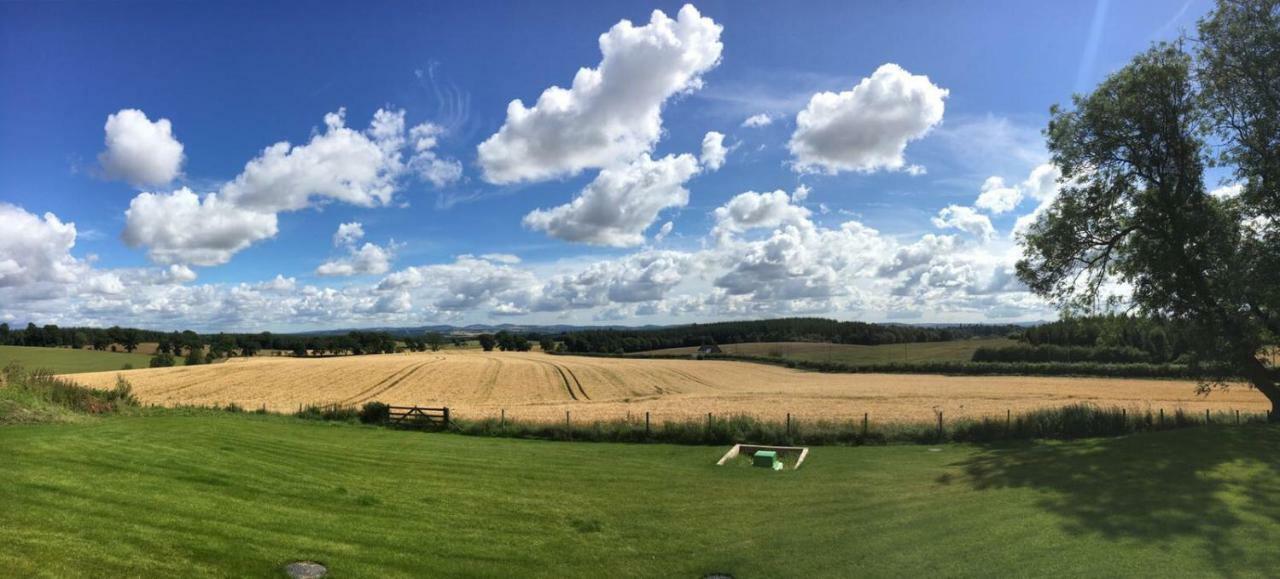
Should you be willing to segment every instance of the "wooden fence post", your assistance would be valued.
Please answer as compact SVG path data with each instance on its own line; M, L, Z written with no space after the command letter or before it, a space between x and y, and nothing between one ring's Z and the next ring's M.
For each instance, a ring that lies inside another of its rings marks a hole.
M938 415L938 420L937 435L940 443L943 439L943 412L939 410Z
M1011 409L1007 409L1006 414L1006 435L1011 429Z
M649 437L651 433L650 424L650 412L646 410L645 417L645 433L646 437Z
M1210 414L1210 410L1206 408L1205 412L1206 420L1206 425L1210 424L1211 422Z
M1240 425L1241 421L1240 420L1240 414L1239 410L1235 410L1234 413L1235 413L1236 425Z
M864 412L863 429L862 429L864 439L868 434L869 412Z
M712 429L712 413L708 411L707 416L707 435L710 436Z
M501 414L500 415L500 429L505 429L505 408L500 410Z
M450 413L450 409L447 407L443 407L443 415L444 429L447 430L449 429L451 420Z
M1159 424L1162 428L1164 424L1164 412L1163 408L1159 408Z
M786 434L788 437L791 436L791 414L788 412L786 415Z
M565 414L566 416L566 432L568 440L572 441L572 433L570 417L570 411L566 410Z

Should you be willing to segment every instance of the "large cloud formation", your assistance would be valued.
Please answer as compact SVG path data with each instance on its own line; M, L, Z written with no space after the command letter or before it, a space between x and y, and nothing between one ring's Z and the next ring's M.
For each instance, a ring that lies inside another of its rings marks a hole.
M64 223L51 213L45 213L42 218L27 212L20 207L0 202L0 287L14 287L47 282L66 283L73 281L82 270L82 264L70 256L69 252L75 244L77 233L74 223Z
M881 65L870 77L862 79L851 91L816 93L796 118L797 127L788 144L797 170L822 172L833 174L845 171L870 172L881 170L904 170L919 171L919 167L906 165L904 154L908 142L922 137L942 120L948 91L935 85L925 75L913 75L894 63Z
M284 140L266 148L260 155L247 163L240 175L222 188L222 197L240 207L262 212L292 211L308 207L314 199L339 201L365 207L389 204L395 189L395 180L402 169L400 150L404 144L404 112L377 111L369 129L363 133L345 126L345 109L324 116L325 132L315 134L307 144L294 146Z
M589 168L601 168L628 161L650 151L662 132L661 107L673 95L701 88L701 76L718 64L723 47L720 38L722 27L690 5L683 6L674 20L659 10L653 11L649 24L638 27L623 19L598 39L603 58L597 68L580 68L568 90L554 85L543 92L534 106L527 108L519 98L508 105L506 120L500 130L478 146L478 161L486 181L498 184L541 180L575 174Z
M785 191L779 190L763 193L748 191L734 197L713 212L716 222L711 236L722 240L727 236L753 229L768 228L775 228L785 224L798 225L808 221L811 212L806 208L792 203L803 199L805 189L800 189L795 196L789 196Z
M123 180L139 186L157 186L169 183L179 175L184 157L184 147L173 135L170 120L162 118L152 123L143 111L135 109L124 109L109 115L104 128L106 149L97 157L106 177Z
M570 203L549 209L537 209L524 217L525 226L567 241L619 247L635 246L645 243L644 231L650 227L663 209L685 206L690 194L683 184L700 171L698 160L689 154L671 155L655 160L645 154L628 165L605 169Z
M278 214L337 203L366 207L396 206L405 181L413 177L438 187L462 180L462 165L435 152L444 129L427 122L407 129L404 111L378 110L367 128L348 128L344 110L337 110L303 143L280 142L263 149L229 182L206 193L183 189L139 193L126 211L125 243L144 248L159 267L99 269L92 255L76 258L76 225L0 202L0 320L246 331L471 322L497 318L628 320L648 316L695 320L806 314L869 318L1043 318L1050 310L1019 284L1012 268L1018 253L1011 236L998 235L990 216L1013 212L1028 197L1040 205L1017 220L1013 234L1054 201L1059 173L1051 165L1038 166L1025 181L992 177L984 184L972 206L945 206L933 221L942 231L911 238L884 234L856 219L841 220L819 202L817 215L807 207L809 189L747 191L699 214L713 223L699 232L682 226L680 240L601 258L525 262L511 253L465 255L392 269L397 244L365 243L362 223L341 223L332 237L337 254L314 270L316 276L376 276L314 283L280 275L256 282L199 284L191 267L224 264L237 252L276 235ZM700 151L660 156L653 151L662 135L662 108L673 96L696 89L721 57L720 26L688 5L673 19L657 11L644 27L622 21L599 39L603 57L597 68L580 70L570 89L548 88L532 108L513 101L502 128L480 146L480 166L490 183L536 181L600 169L571 202L526 214L524 225L568 241L615 247L639 247L667 211L690 206L688 184L695 175L721 168L729 151L722 133L706 132ZM818 172L915 170L905 157L905 147L941 122L947 91L894 65L885 65L847 92L815 94L800 115L790 144L795 169ZM101 158L105 172L134 183L164 184L181 176L182 151L165 119L152 123L139 111L121 111L108 120L108 149ZM653 239L665 238L676 226L667 219ZM743 126L764 127L772 117L758 115ZM169 147L163 163L144 151Z
M450 262L416 265L385 273L380 280L353 283L337 288L302 284L281 276L258 283L192 285L194 273L179 264L164 270L101 270L71 256L75 228L48 214L43 219L12 207L0 207L0 303L7 304L0 317L38 320L44 323L130 324L160 327L255 331L265 328L441 323L540 314L569 319L577 313L602 321L661 315L689 319L808 314L899 317L927 315L942 319L983 317L1032 319L1051 314L1047 306L1026 292L1012 272L1017 250L1006 237L977 242L964 236L927 234L916 240L898 240L854 220L828 226L817 223L803 204L805 194L744 192L711 212L717 222L699 249L663 250L648 248L614 258L526 264L512 254L462 255ZM357 265L359 236L350 222L334 237L351 251L348 259L334 261L333 274L383 269Z
M186 187L170 193L142 193L133 199L125 213L127 223L121 238L129 247L147 247L150 260L162 264L180 264L210 266L227 263L235 253L258 241L272 237L277 233L277 215L243 209L214 193L207 194L202 198Z
M156 263L209 266L227 263L235 253L277 234L277 214L334 202L366 207L390 205L406 173L413 171L426 181L443 184L456 179L461 167L454 170L455 161L438 157L434 151L441 129L426 122L406 131L404 110L377 110L368 128L360 132L346 126L344 109L324 116L325 131L314 133L307 144L293 145L284 140L268 147L246 164L242 172L216 192L199 195L184 187L171 193L145 192L131 200L122 239L132 247L147 247L150 259ZM372 268L352 273L380 273L377 246L363 254ZM411 151L407 163L404 152Z

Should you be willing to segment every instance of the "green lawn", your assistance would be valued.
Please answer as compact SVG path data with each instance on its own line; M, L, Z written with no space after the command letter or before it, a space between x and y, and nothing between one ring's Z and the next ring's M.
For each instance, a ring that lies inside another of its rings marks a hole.
M757 356L771 356L810 361L839 362L855 365L864 365L894 363L948 361L969 361L978 347L998 347L1012 345L1018 342L1004 338L984 338L978 339L938 342L894 344L870 346L808 342L787 342L728 344L720 346L724 353ZM648 351L639 354L692 354L697 351L696 346Z
M16 360L29 369L44 368L59 374L119 370L128 364L135 368L145 368L149 366L151 356L143 354L86 350L77 350L66 348L55 348L12 346L0 346L0 368Z
M335 577L481 576L605 577L610 576L699 577L710 572L728 572L739 578L791 576L1268 576L1280 562L1280 429L1267 426L1195 429L1076 443L1002 446L815 448L800 471L776 473L750 468L713 466L723 448L528 441L403 432L269 416L207 415L97 418L75 424L0 427L0 574L11 576L274 576L285 562L307 558L327 563Z

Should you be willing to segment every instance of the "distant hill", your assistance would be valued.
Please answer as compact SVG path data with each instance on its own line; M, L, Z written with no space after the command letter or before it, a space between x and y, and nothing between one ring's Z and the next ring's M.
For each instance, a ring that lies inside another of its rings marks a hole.
M526 334L549 334L558 335L573 332L597 330L654 330L670 326L651 325L635 326L609 325L572 325L558 324L554 325L486 324L473 324L465 326L445 325L432 325L408 327L377 327L351 328L302 332L296 332L288 335L311 336L321 336L344 335L353 331L366 332L380 332L398 336L417 336L428 333L455 334L464 334L471 335L503 331Z
M958 330L964 334L974 334L974 328L992 328L990 332L975 332L979 335L999 334L1011 329L1030 327L1046 323L1042 321L1003 324L945 323L904 323L894 322L874 323L851 321L845 322L823 318L775 318L767 319L685 324L608 325L536 324L473 324L461 326L445 324L404 327L366 327L294 332L286 335L313 336L345 335L350 332L380 332L398 336L416 336L433 332L444 334L466 334L471 335L503 331L528 334L532 333L558 335L573 333L603 331L634 332L646 332L698 328L714 330L726 326L791 324L801 320L807 327L815 323L822 326L848 328L854 325L881 327L942 329Z

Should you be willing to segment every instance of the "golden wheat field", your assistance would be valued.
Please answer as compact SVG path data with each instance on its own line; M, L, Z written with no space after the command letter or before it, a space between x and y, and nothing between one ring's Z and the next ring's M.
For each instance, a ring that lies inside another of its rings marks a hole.
M126 376L143 402L162 405L223 405L234 402L247 408L289 412L307 404L356 405L373 400L400 405L449 406L459 417L493 416L504 410L510 418L563 420L565 410L581 421L652 413L657 420L732 414L746 414L779 419L787 413L804 418L861 418L864 412L883 421L931 420L939 409L948 417L976 417L1084 402L1135 409L1265 411L1268 407L1264 396L1242 385L1199 397L1192 382L1180 381L1051 377L910 375L884 374L820 374L746 362L599 358L468 350L446 350L442 352L306 359L276 357L240 358L213 365L78 374L67 377L92 387L111 388L119 375Z

